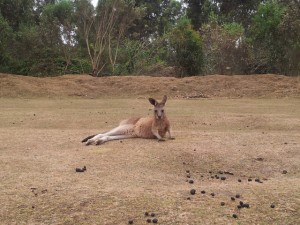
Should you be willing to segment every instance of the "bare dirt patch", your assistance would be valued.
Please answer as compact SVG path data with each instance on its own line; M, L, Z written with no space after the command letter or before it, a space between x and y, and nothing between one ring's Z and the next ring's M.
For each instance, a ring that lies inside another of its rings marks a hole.
M129 76L107 77L96 78L88 75L67 75L56 77L51 77L41 78L3 74L0 74L0 97L66 97L97 98L101 97L126 98L131 97L136 98L149 97L149 95L161 96L166 93L171 97L176 98L201 98L206 97L245 98L265 98L300 97L300 77L288 77L280 75L273 75L269 74L263 75L235 75L231 76L217 75L189 77L181 79L172 77Z
M299 99L288 98L282 99L203 99L196 100L169 99L166 109L172 124L176 139L160 143L154 140L134 139L106 143L100 146L84 146L80 141L84 136L112 128L122 119L132 116L151 114L151 105L144 99L109 99L105 98L93 99L76 99L72 98L56 99L36 99L0 98L0 105L0 180L0 199L1 203L0 214L2 224L127 224L130 219L136 224L147 224L144 212L155 212L159 224L299 224L300 206L300 159L299 155L300 143L300 108ZM238 209L239 201L250 204L250 208ZM76 173L74 168L87 166L86 172ZM226 177L226 180L216 179L215 175ZM192 188L196 189L196 195L189 194ZM237 194L241 196L234 201L230 199ZM193 185L185 181L193 178ZM263 183L254 182L258 177ZM272 203L276 208L270 208ZM248 178L254 180L249 183ZM236 219L231 216L237 214Z

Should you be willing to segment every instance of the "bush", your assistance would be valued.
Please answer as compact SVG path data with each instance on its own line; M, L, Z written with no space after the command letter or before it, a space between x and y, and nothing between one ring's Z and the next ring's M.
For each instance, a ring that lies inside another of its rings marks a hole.
M203 56L203 43L201 37L199 33L192 29L191 21L183 17L179 22L177 26L170 32L169 37L171 53L173 56L173 61L177 71L181 77L188 75L196 75L202 73L204 63Z

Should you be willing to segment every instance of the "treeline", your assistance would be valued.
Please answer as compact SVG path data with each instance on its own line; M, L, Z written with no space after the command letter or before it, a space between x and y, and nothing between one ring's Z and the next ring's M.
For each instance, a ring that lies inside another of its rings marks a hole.
M235 74L274 73L290 75L300 75L300 0L186 0L182 1L168 0L99 0L97 8L93 6L89 0L0 0L0 72L38 76L85 73L89 73L95 76L154 73L165 68L174 67L178 76L213 74Z

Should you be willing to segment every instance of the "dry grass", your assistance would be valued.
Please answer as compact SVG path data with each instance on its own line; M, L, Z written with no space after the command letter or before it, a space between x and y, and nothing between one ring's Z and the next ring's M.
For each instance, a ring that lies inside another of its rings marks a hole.
M34 98L30 99L0 98L0 178L1 224L128 224L128 219L134 219L134 224L147 224L144 215L144 211L155 212L160 224L174 225L193 224L300 224L300 152L300 101L296 98L274 99L235 99L168 100L166 109L173 126L176 140L159 143L154 140L132 139L105 143L101 146L85 146L80 143L81 139L87 135L112 128L120 120L130 116L151 114L151 106L146 100L132 98L111 100L107 98L91 99L76 99L72 98L54 99ZM238 210L235 206L239 203L231 201L230 197L237 193L241 195L241 200L250 204L250 208ZM209 170L215 175L219 170L232 172L225 181L210 178ZM186 183L186 170L190 171L195 184ZM86 173L76 173L74 168L84 166L88 167ZM264 183L248 182L248 177L260 178ZM193 197L189 193L190 188L194 188L198 191ZM232 213L238 214L238 220L231 217ZM227 204L223 207L219 206L221 201ZM288 174L282 174L282 170L287 170ZM215 193L215 197L210 196L211 191ZM205 190L206 194L201 194L200 190ZM270 209L272 203L277 207ZM238 182L239 177L243 182Z

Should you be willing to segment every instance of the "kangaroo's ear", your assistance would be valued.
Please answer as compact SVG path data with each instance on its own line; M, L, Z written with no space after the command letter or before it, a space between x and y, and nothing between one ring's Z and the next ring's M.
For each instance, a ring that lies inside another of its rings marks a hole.
M161 103L164 104L165 104L167 100L167 96L165 94L164 96Z
M149 98L149 102L153 105L156 106L158 103L155 99L151 98Z

